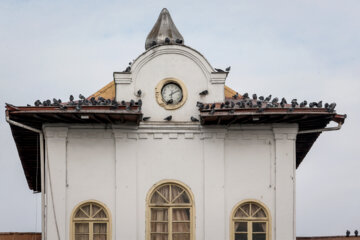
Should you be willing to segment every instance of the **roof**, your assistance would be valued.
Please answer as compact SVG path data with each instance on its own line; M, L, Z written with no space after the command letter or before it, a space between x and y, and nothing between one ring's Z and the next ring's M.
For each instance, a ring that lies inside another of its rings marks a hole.
M41 233L27 232L4 232L0 233L0 240L41 240Z
M146 38L145 47L146 50L152 47L153 46L161 44L184 44L184 39L176 27L170 15L169 11L165 8L163 8L155 24L150 32Z
M293 102L289 104L281 103L262 98L263 100L249 98L248 94L240 95L234 90L226 86L224 87L225 103L198 103L201 125L212 125L252 124L287 123L297 123L300 131L312 130L325 128L330 121L334 121L340 124L344 123L346 116L337 114L331 106L306 107ZM104 124L131 124L138 125L142 119L142 100L119 103L115 101L115 85L113 81L87 98L80 95L81 100L62 103L54 98L53 103L49 100L43 102L37 101L35 106L14 106L7 103L6 110L6 115L9 119L37 129L42 129L42 125L48 123ZM37 133L19 127L14 125L10 125L27 181L30 189L37 191L41 191L39 169L39 137ZM298 134L296 140L296 166L298 167L322 131L304 134Z
M88 97L89 100L92 97L99 98L97 97L102 97L106 99L114 99L115 97L115 85L114 81L112 81L110 82L99 90ZM225 98L227 99L231 99L237 92L229 87L228 86L224 86L224 90Z

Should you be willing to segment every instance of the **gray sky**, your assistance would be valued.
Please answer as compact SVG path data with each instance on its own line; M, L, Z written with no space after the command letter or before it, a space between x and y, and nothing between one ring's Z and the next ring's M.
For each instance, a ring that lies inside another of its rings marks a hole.
M231 65L232 69L226 84L242 93L247 92L301 100L337 102L337 112L349 114L342 131L323 133L317 141L297 171L297 235L344 235L346 230L360 229L360 149L357 139L360 132L360 78L360 1L352 0L242 1L177 1L171 2L163 0L141 1L56 1L2 0L0 4L0 105L4 106L5 102L20 105L32 104L37 99L59 98L67 99L70 94L90 95L112 80L112 72L124 69L128 63L144 51L145 39L163 7L168 8L177 27L185 39L185 43L201 52L214 67L224 68ZM0 231L40 231L40 196L32 194L28 189L15 145L2 109L0 116Z

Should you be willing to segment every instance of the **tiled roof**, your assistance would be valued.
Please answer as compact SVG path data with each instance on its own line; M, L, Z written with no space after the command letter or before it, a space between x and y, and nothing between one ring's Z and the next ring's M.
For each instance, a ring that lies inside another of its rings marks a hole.
M89 99L92 97L99 98L97 97L102 97L106 99L114 99L115 97L115 86L114 81L112 81L106 85L102 88L87 98ZM232 96L236 94L236 91L232 89L229 87L225 86L224 89L225 98L232 98Z

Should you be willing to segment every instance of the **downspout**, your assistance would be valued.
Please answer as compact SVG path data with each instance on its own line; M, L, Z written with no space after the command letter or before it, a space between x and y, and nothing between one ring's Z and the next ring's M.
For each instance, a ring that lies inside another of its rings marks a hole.
M325 128L317 129L309 130L299 131L298 134L316 133L318 132L331 131L340 130L342 126L342 123L340 122L339 121L338 126L334 127Z
M45 239L45 208L44 210L45 202L45 189L44 185L45 181L44 175L45 177L44 171L45 167L44 166L44 140L43 133L42 131L12 120L10 119L8 115L7 114L6 119L6 120L9 124L20 127L39 134L40 148L40 156L41 176L41 223L41 227L42 231L41 238L43 240Z

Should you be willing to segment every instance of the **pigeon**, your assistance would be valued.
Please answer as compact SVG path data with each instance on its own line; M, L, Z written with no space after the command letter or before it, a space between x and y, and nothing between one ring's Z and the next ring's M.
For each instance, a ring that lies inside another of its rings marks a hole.
M302 108L306 107L307 103L307 102L305 99L304 101L300 103L300 108Z
M224 108L225 104L226 103L221 103L220 107L221 109Z
M176 39L175 43L176 42L178 44L182 44L183 42L184 41L180 39Z
M310 108L312 108L318 104L314 102L311 102L309 105Z
M140 108L142 105L142 100L140 98L137 102L137 104Z
M256 102L257 106L257 107L261 108L262 106L262 101L258 101Z
M112 104L111 109L117 109L119 105L118 104L116 101L113 101Z
M270 94L269 96L265 98L265 101L269 102L271 99L272 95Z
M206 104L204 108L206 110L208 110L210 107L210 105Z
M192 122L198 122L200 121L196 118L192 116L190 117L192 118L190 118Z
M150 117L143 117L143 121L146 121L150 119Z
M34 103L35 107L36 105L37 107L41 105L41 101L40 100L36 100Z
M69 100L71 101L69 102L73 102L74 98L73 95L70 95Z
M253 100L257 100L257 94L253 94L252 96Z
M125 106L126 104L127 103L123 100L120 102L122 103L120 104Z
M224 73L225 71L221 69L216 68L214 69L218 72L220 72Z
M209 114L212 115L215 113L215 109L212 109Z
M349 237L350 235L350 231L348 229L346 232L346 237Z
M262 101L264 101L264 96L260 96L259 99Z
M225 70L226 72L230 72L231 68L231 66L227 67Z
M151 46L151 47L157 45L157 42L156 41L152 41Z
M126 72L130 72L131 71L131 67L129 66L123 71Z
M216 105L217 104L213 103L210 108L213 109L214 109Z
M230 104L232 109L233 107L234 109L235 104L236 103L232 102Z
M84 100L85 100L85 97L81 94L79 94L79 99Z
M139 89L137 92L137 97L141 97L142 93L143 92Z
M277 104L279 100L276 96L271 102L273 103L271 104Z
M239 93L237 91L236 94L231 97L234 99L238 99Z
M322 101L319 101L317 104L318 109L319 108L322 108Z
M165 39L165 43L168 44L170 44L170 38L166 37Z
M243 96L244 99L248 99L249 97L248 93L244 93Z
M328 112L334 112L336 105L336 103L331 103L328 108L328 110L327 108Z
M358 230L355 230L354 233L357 238L358 235Z
M78 113L81 109L81 105L76 105L75 108L75 109Z
M27 103L27 107L30 107L32 105L28 104Z
M171 121L172 117L172 115L167 116L169 117L164 118L164 120L169 121Z
M208 94L208 90L205 90L201 92L200 91L199 95L204 96Z

